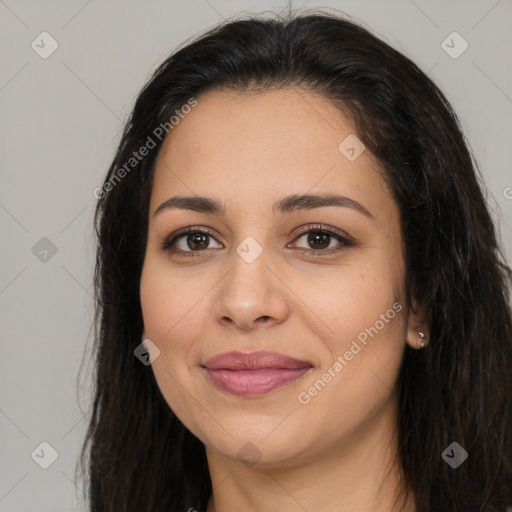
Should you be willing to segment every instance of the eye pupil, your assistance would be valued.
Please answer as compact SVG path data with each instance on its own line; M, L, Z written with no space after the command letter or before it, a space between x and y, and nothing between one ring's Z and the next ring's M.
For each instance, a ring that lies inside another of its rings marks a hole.
M315 232L311 232L308 238L308 243L312 244L310 245L320 244L323 246L319 248L324 248L329 245L328 240L330 236L329 234L325 233ZM326 242L327 239L327 244Z
M207 248L208 244L208 240L207 237L208 235L201 233L199 233L195 232L197 233L192 233L188 235L187 240L187 244L190 249L203 249ZM197 247L197 246L201 246L202 247Z

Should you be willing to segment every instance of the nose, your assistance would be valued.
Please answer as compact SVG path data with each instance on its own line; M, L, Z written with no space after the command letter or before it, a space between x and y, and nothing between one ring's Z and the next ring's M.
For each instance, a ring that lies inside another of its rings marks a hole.
M231 269L218 285L218 296L214 299L213 314L215 319L224 326L245 331L255 330L263 326L269 327L284 322L290 313L289 306L286 295L287 287L272 268L265 249L256 260L250 263L246 261L236 253L233 254L233 263Z

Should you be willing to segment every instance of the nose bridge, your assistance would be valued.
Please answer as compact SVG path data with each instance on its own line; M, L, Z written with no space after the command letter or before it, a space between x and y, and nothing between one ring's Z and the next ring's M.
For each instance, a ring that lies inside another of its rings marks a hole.
M229 319L243 328L248 329L260 318L270 318L281 322L286 316L288 307L278 280L269 267L270 249L265 247L252 236L247 236L233 251L231 263L231 270L222 282L222 290L214 309L216 317L218 321Z
M252 303L254 308L258 303L264 304L266 295L269 293L268 287L273 285L269 282L270 272L267 267L270 251L261 244L252 236L248 236L236 247L232 257L232 269L227 284L230 288L226 291L236 299L235 308L237 304L241 305L245 303L249 307Z

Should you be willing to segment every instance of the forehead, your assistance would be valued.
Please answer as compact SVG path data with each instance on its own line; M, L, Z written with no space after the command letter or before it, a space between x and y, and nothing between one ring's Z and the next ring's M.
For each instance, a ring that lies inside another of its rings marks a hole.
M248 94L231 91L211 91L197 97L197 105L170 131L161 147L156 164L151 203L151 212L172 194L207 195L225 198L226 204L236 201L235 196L241 200L261 204L273 202L283 196L295 193L300 194L310 191L327 193L336 191L362 201L368 196L372 202L389 201L390 195L379 172L377 160L366 149L355 160L351 160L339 149L344 140L357 141L354 127L337 107L325 97L297 88L289 88Z

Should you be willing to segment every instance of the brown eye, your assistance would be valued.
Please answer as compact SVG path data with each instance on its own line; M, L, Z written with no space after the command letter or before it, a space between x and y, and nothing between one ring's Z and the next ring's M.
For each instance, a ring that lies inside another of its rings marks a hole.
M212 235L206 231L192 228L188 228L169 237L163 242L162 247L164 251L168 250L173 252L182 253L187 253L186 255L196 256L210 247L210 240L214 239Z
M332 236L324 232L315 231L309 233L307 238L308 242L313 248L320 249L325 249L329 244L331 237Z
M307 226L296 238L292 244L296 244L298 240L307 237L306 241L307 247L298 246L298 251L317 256L326 255L339 251L346 247L353 246L354 242L349 236L320 225L318 226ZM210 232L193 227L189 227L184 229L164 240L162 247L163 250L172 252L186 256L201 256L206 250L210 248L210 241L213 240L218 244L218 248L223 248L222 244L218 243ZM331 247L333 241L338 243L337 247ZM290 243L285 247L291 247Z
M339 251L345 247L354 245L354 243L349 237L320 226L316 227L310 227L296 238L296 241L307 236L306 241L307 247L299 246L300 251L303 252L317 255L328 254ZM338 242L338 247L331 248L331 243L333 240Z
M192 250L199 250L208 248L209 243L208 239L209 235L201 232L193 232L186 235L186 243L188 247Z

